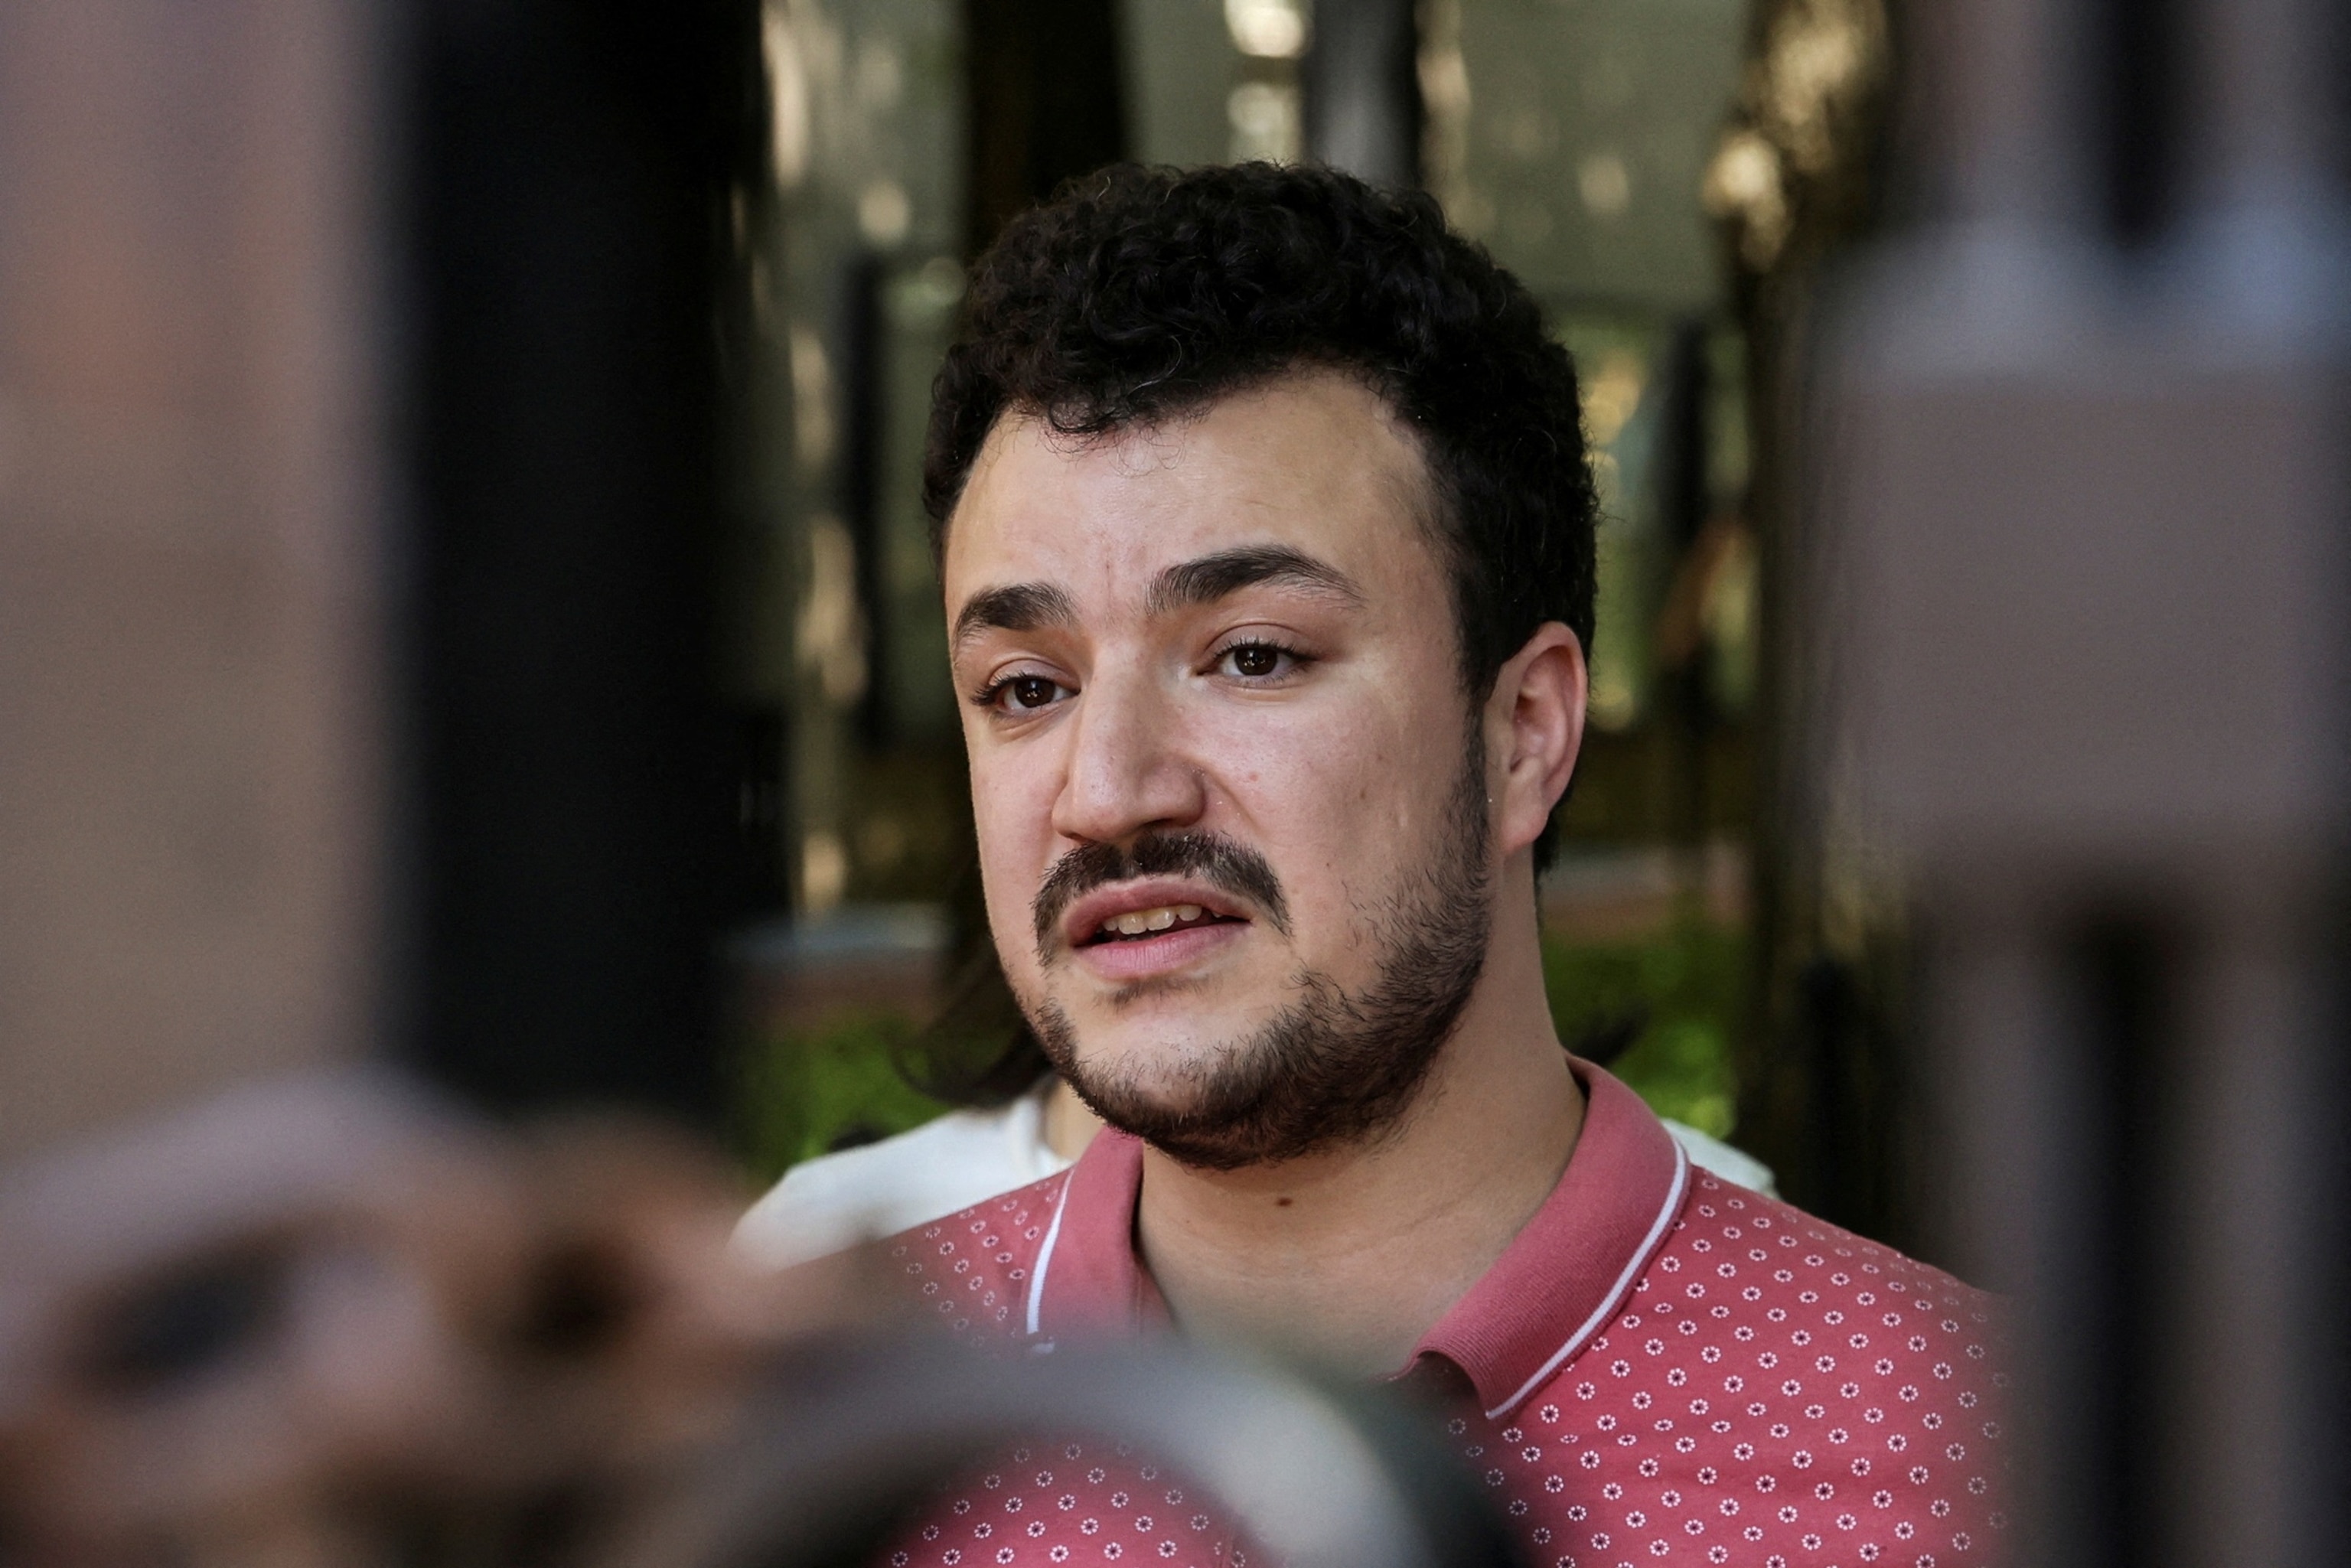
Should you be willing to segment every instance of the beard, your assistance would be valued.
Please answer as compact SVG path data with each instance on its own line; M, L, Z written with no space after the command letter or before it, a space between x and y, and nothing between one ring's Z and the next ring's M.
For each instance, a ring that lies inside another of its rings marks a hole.
M1101 1118L1188 1166L1217 1170L1282 1162L1337 1145L1368 1143L1396 1124L1414 1103L1476 988L1489 943L1492 896L1482 739L1473 721L1468 758L1445 814L1447 831L1373 914L1375 977L1360 993L1350 993L1326 974L1303 968L1290 981L1299 997L1260 1027L1155 1082L1133 1069L1098 1070L1084 1064L1069 1015L1050 999L1022 1003L1036 1038L1058 1072ZM1277 930L1288 928L1280 882L1261 855L1217 834L1147 835L1129 847L1085 845L1058 862L1037 900L1040 946L1060 909L1092 887L1143 875L1185 873L1249 900Z

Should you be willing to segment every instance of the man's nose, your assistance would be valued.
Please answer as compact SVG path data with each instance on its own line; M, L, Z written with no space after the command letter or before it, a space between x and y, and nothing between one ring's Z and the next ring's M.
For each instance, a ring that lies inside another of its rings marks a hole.
M1147 671L1097 668L1076 706L1064 780L1054 805L1052 826L1061 836L1072 841L1119 843L1149 831L1180 829L1196 822L1206 806L1207 789L1198 768L1181 744L1179 703Z

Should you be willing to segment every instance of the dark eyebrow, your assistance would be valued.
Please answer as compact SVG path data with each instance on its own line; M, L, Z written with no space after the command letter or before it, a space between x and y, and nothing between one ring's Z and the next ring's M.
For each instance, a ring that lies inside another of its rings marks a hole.
M1156 615L1179 608L1212 603L1243 588L1269 581L1285 581L1336 597L1360 607L1364 596L1350 578L1332 566L1287 546L1238 547L1166 568L1156 578L1147 598L1147 612Z
M975 593L956 614L953 643L958 650L968 638L984 630L1029 631L1048 624L1068 624L1076 621L1075 607L1065 591L1048 583L1024 583L988 589Z

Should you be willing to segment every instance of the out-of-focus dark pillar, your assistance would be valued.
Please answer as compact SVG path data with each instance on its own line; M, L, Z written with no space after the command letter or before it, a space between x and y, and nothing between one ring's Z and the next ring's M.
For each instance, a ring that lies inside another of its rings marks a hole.
M404 814L410 1057L442 1080L497 1108L620 1099L706 1119L719 1107L713 949L730 890L740 747L719 706L718 632L731 398L740 390L732 268L760 138L757 5L740 0L649 7L584 0L425 0L414 18L408 99L411 342L409 481L417 523L409 584L405 740L414 766Z
M1406 187L1419 183L1422 111L1417 72L1417 34L1414 0L1320 0L1313 9L1312 37L1300 67L1305 149L1309 157L1384 186Z
M1120 160L1127 146L1116 9L1113 0L965 0L970 169L968 248L983 250L1010 217L1050 195L1062 181Z
M1894 72L1881 0L1757 0L1738 110L1719 139L1704 184L1708 207L1723 220L1732 307L1743 338L1749 479L1740 503L1758 539L1759 670L1749 727L1753 754L1753 1012L1735 1048L1740 1088L1737 1140L1776 1171L1782 1193L1810 1212L1907 1249L1920 1245L1899 1177L1903 1103L1893 1029L1904 966L1875 909L1846 895L1856 884L1830 852L1802 727L1824 689L1819 620L1797 575L1818 523L1802 485L1798 441L1805 426L1796 394L1807 381L1821 282L1886 217L1886 89ZM1799 37L1832 45L1844 68L1822 74L1805 64L1821 55L1785 44Z

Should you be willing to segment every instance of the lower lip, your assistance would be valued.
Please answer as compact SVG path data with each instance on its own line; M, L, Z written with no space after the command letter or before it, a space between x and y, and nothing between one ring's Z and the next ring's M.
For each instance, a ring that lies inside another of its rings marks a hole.
M1076 949L1077 958L1088 970L1105 979L1125 982L1159 977L1201 960L1235 939L1248 927L1245 922L1228 921L1198 925L1137 938L1100 942Z

